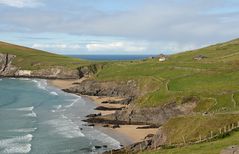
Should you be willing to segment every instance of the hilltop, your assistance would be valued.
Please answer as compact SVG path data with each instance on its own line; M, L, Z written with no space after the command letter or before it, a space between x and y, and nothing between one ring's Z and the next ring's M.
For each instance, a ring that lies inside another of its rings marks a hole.
M3 42L0 42L0 75L3 76L25 77L29 77L52 78L79 78L79 72L78 68L85 65L87 65L90 63L87 61L60 55L55 54L44 51L34 49L11 44Z
M3 42L0 42L0 53L5 54L9 53L8 54L14 55L17 57L16 58L13 62L13 64L26 70L30 70L42 68L52 66L62 66L73 67L73 68L77 66L77 64L82 64L84 61L78 59L60 55L55 54L44 51L34 49L11 44Z

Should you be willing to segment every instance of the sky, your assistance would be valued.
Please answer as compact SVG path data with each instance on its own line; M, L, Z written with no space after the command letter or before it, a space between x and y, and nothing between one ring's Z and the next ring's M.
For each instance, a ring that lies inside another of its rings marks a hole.
M40 49L60 54L108 54L112 55L117 54L147 54L145 55L165 53L170 54L203 47L220 42L228 41L239 37L239 0L0 0L0 41L8 42L33 48Z

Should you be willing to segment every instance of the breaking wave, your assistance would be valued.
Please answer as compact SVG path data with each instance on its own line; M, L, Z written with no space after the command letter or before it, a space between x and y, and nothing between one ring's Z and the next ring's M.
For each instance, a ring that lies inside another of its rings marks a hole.
M19 136L12 138L0 140L0 149L3 149L0 153L6 154L17 153L29 153L31 150L31 145L32 144L28 143L32 141L33 135L31 134L30 134L23 136Z

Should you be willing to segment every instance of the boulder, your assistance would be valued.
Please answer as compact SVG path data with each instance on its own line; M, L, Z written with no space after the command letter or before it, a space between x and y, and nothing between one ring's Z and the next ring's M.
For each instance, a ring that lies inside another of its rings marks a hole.
M224 149L219 153L221 154L239 154L239 146L235 145L231 145L233 146L230 146Z

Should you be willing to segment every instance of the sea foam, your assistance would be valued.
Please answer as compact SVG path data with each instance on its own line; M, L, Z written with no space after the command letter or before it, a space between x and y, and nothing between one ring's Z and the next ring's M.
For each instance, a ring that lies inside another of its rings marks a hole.
M53 91L49 93L52 95L58 96L58 93Z
M69 108L75 105L75 103L76 103L82 98L78 98L76 99L70 104L65 106L65 108Z
M34 107L32 106L30 107L18 108L15 110L22 111L33 111Z
M13 144L10 146L5 148L1 153L6 154L14 154L19 153L23 154L28 153L31 151L31 144Z
M74 138L81 137L85 136L80 130L77 124L76 124L69 119L65 116L63 115L61 118L57 119L50 120L45 123L51 126L55 128L54 129L53 133L56 133L61 135L65 137L66 138Z
M37 130L37 128L20 128L22 129L17 129L9 130L9 132L13 132L24 133L28 133L33 132Z
M29 117L37 117L37 114L36 113L32 111L32 112L24 115L24 116Z
M33 137L33 135L31 134L29 134L24 136L19 136L7 139L4 139L0 140L0 149L2 149L2 151L0 151L0 153L4 153L8 154L13 153L29 153L31 150L31 144L27 142L31 142Z

